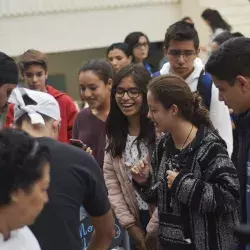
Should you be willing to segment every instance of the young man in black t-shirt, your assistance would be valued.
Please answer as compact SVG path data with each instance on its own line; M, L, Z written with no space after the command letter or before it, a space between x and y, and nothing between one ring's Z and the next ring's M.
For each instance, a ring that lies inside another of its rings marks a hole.
M50 149L51 159L51 183L48 191L49 199L48 203L31 228L38 240L42 249L49 250L82 250L79 228L80 224L79 213L80 208L82 204L91 218L95 231L92 236L92 239L87 249L90 250L107 249L112 239L114 231L114 221L100 168L94 158L80 149L72 146L61 143L55 140L57 138L60 125L60 113L58 105L55 99L46 93L19 88L14 90L10 98L11 102L15 103L14 120L17 127L27 132L31 135L38 138L39 143L46 146Z

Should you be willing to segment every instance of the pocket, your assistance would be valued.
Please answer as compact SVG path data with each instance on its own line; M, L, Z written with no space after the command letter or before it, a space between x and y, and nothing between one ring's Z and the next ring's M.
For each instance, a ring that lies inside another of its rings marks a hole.
M175 215L171 213L160 213L159 216L159 238L164 241L167 242L178 244L183 244L188 245L192 242L189 241L191 240L186 238L184 233L183 226L183 222L180 215Z

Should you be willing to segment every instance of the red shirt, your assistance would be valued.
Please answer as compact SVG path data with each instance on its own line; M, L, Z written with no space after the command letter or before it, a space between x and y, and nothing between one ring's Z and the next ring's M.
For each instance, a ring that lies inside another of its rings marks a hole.
M61 120L61 125L59 133L59 136L58 140L62 142L68 142L72 137L72 129L75 118L78 112L76 107L71 97L64 93L56 89L49 85L47 85L47 93L51 95L56 99L58 103L60 108ZM14 104L10 104L12 105L9 105L4 126L6 127L10 127L14 122Z

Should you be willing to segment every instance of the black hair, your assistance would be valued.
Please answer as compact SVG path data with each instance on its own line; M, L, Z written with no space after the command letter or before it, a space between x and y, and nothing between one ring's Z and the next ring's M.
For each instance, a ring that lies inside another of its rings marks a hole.
M153 94L154 98L160 102L164 107L167 111L174 103L178 108L180 117L181 117L187 121L191 122L194 126L199 127L203 125L209 127L207 128L213 129L213 126L211 122L209 117L209 113L202 103L202 98L196 93L192 93L188 85L182 78L172 75L164 75L153 79L148 86L148 90Z
M125 37L124 43L128 44L129 48L132 52L133 60L131 61L135 62L135 58L133 54L133 50L139 42L140 37L144 36L147 40L148 43L150 43L148 38L144 33L140 32L133 32L129 34Z
M149 145L149 146L155 143L155 139L154 126L151 120L147 118L148 111L147 96L147 86L151 78L150 74L148 72L145 68L140 65L135 64L126 66L122 69L115 75L113 89L111 97L111 107L110 112L108 116L106 124L107 124L106 130L107 134L108 142L106 150L111 153L113 157L121 157L124 151L126 146L127 136L129 132L129 123L127 118L122 112L118 106L115 97L115 90L122 80L126 77L130 76L133 80L136 85L139 89L142 95L142 102L140 114L140 131L139 135L136 140L139 154L141 153L139 145L142 141Z
M107 57L109 53L109 52L115 49L118 49L124 52L124 54L128 57L132 56L132 51L130 47L129 48L128 44L124 43L113 43L107 50Z
M192 22L193 24L193 21L191 17L187 16L183 17L180 21L184 21L187 22L188 20Z
M49 151L47 147L41 146L39 145L38 141L30 136L24 131L6 128L0 131L0 199L0 205L6 205L10 204L11 200L11 196L12 192L17 190L22 189L28 192L34 183L42 178L43 170L45 164L49 162Z
M29 113L25 113L17 119L15 123L15 125L19 128L23 127L22 126L23 121L25 121L30 122L31 120L28 114ZM26 94L24 94L23 97L24 102L26 106L31 105L37 105L37 102L31 98ZM53 118L50 117L41 113L37 112L38 113L42 116L45 122L47 122L53 119Z
M190 41L190 40L194 42L194 46L196 50L199 48L199 39L198 34L195 28L194 29L194 24L189 23L185 21L178 21L170 26L167 30L165 36L164 45L166 49L168 49L171 41L173 40L178 41Z
M203 19L209 22L209 26L210 26L213 32L215 32L216 29L219 28L226 30L231 31L231 26L225 21L217 10L211 9L206 9L202 12L201 16Z
M213 42L215 42L219 45L223 44L224 42L234 37L233 36L229 31L225 31L215 37L213 40Z
M233 32L232 35L234 37L244 37L244 35L240 32Z
M233 85L237 76L240 75L247 77L250 77L250 38L241 37L237 38L233 38L227 41L220 46L210 57L206 65L206 71L221 80L225 80L231 85Z
M113 79L114 75L114 72L112 66L107 60L102 60L99 59L95 60L91 60L87 62L89 63L84 64L79 70L78 74L80 74L82 72L91 71L95 74L106 84L108 83L109 79Z

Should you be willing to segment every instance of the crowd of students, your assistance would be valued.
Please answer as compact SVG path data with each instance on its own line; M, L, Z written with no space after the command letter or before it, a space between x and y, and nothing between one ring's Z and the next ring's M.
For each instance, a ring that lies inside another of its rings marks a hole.
M8 107L4 129L0 133L0 249L47 250L82 250L79 230L81 209L90 217L95 229L87 250L108 249L114 235L114 216L129 234L130 250L151 250L161 249L174 250L209 250L250 249L248 245L236 238L234 232L241 223L246 224L250 223L249 129L250 91L250 38L236 37L227 30L214 38L213 42L217 45L205 66L199 57L200 46L198 34L191 19L176 22L166 30L164 45L167 61L159 71L154 72L146 60L149 52L149 39L141 32L133 32L126 37L123 43L114 43L107 50L107 60L91 60L79 69L78 76L81 99L89 105L79 111L71 98L46 83L48 75L48 59L41 51L29 50L19 57L18 63L4 53L0 52L0 105L1 113ZM26 84L29 88L18 87L18 68ZM210 11L202 13L203 18L208 18Z

